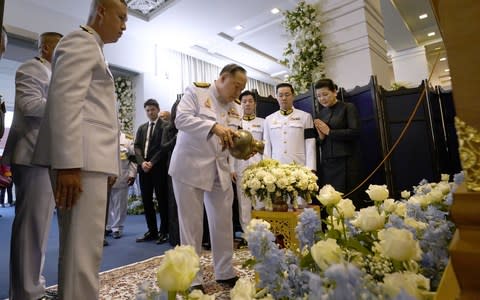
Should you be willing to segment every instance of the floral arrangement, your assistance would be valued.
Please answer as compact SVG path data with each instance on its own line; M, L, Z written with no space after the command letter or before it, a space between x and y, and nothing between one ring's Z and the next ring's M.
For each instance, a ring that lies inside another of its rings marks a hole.
M171 300L176 299L177 295L182 295L184 299L193 300L215 300L215 295L204 295L202 291L198 290L189 291L190 286L200 268L200 259L192 246L176 246L174 249L166 251L163 259L157 271L157 285L160 289L160 292L153 291L145 286L140 286L140 291L136 296L136 300Z
M305 92L311 84L325 75L325 67L323 62L325 46L322 42L320 27L319 14L318 10L314 6L303 1L300 1L294 10L284 12L285 19L283 23L287 32L291 37L292 41L288 42L283 54L284 58L281 62L289 68L291 73L288 79L299 93Z
M272 210L273 202L279 199L292 205L296 208L298 207L297 198L301 196L307 203L311 203L312 198L315 197L319 188L317 184L317 176L311 170L304 166L295 163L289 164L281 164L277 161L272 159L265 159L257 163L250 165L244 172L241 187L247 197L250 197L254 206L257 200L264 202L266 210Z
M116 92L119 105L118 106L119 121L121 126L121 130L125 133L134 134L133 125L135 106L135 99L134 97L132 79L120 76L115 78L114 82L115 84L115 92Z
M453 183L448 182L449 175L444 175L439 183L430 183L423 181L413 189L413 195L406 191L402 192L402 200L388 199L389 192L385 186L371 185L367 193L375 205L356 211L350 199L342 199L341 194L328 185L319 191L319 198L329 215L325 221L327 229L322 232L321 221L317 213L312 209L305 209L300 216L296 231L301 248L295 251L279 248L267 222L259 220L252 220L246 234L249 248L254 258L252 263L259 277L257 286L276 299L424 299L437 288L444 269L448 261L448 245L453 235L454 225L448 219L449 209L452 203L452 193L463 178L463 174L456 174ZM245 299L256 299L256 295Z

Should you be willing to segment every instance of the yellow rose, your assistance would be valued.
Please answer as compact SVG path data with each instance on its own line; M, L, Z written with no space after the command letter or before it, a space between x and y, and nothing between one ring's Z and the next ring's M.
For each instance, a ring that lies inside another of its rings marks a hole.
M375 206L369 206L371 207L364 208L360 210L356 218L352 223L355 226L359 228L364 231L372 231L380 229L384 227L385 221L385 217L384 213L380 214Z
M427 226L427 224L423 222L418 221L413 218L405 218L404 223L409 226L418 230L422 230L426 228Z
M401 202L396 204L398 205L397 206L395 210L395 214L402 217L405 217L406 213L406 204Z
M190 287L191 283L199 270L200 262L199 258L192 246L178 246L171 250L166 251L165 255L157 272L157 284L163 291L184 291Z
M366 192L369 196L371 200L376 201L383 201L388 198L389 192L386 186L387 185L369 185L369 187L366 191Z
M250 300L255 299L256 290L255 285L253 282L245 278L240 278L236 283L234 287L230 292L230 299L235 300Z
M441 174L441 181L444 182L448 182L450 177L450 175L448 174Z
M409 231L405 229L400 229L392 227L390 228L381 230L378 234L379 241L379 249L383 255L389 258L399 261L416 260L420 260L422 253L418 241L414 239L413 234Z
M323 240L318 242L311 247L311 254L314 260L319 267L323 270L327 269L330 265L336 263L340 262L342 255L341 248L337 244L335 239L328 238L327 240Z

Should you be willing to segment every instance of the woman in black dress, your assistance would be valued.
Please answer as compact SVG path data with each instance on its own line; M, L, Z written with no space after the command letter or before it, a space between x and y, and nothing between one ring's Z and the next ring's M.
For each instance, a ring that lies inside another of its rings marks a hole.
M321 186L328 184L332 185L337 191L344 193L350 192L359 182L360 168L360 151L359 146L360 124L360 119L356 107L351 103L341 102L337 100L337 87L331 79L321 79L314 86L315 92L315 96L321 107L317 117L314 121L315 128L319 137L320 151L320 168L319 177ZM356 194L348 196L354 203L357 208L365 207L368 204L356 198Z

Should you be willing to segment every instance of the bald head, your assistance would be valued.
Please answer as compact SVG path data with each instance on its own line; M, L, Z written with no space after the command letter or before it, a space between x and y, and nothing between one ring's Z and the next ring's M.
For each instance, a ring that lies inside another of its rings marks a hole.
M45 32L40 35L38 42L38 48L40 56L50 62L52 58L54 50L59 41L63 36L62 34L55 32Z
M100 36L104 43L112 43L117 42L126 28L127 14L127 5L125 0L93 0L91 6L88 21L88 25L94 29Z

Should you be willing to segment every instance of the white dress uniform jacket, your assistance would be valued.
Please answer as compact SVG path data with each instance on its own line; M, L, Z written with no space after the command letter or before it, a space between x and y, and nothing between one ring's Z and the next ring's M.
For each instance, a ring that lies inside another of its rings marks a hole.
M51 67L49 62L42 58L35 58L25 62L17 69L15 79L15 101L14 116L3 157L3 162L12 165L16 195L15 218L12 227L10 262L10 299L37 299L43 296L45 292L45 279L42 275L43 265L50 226L54 208L53 193L47 168L31 165L32 158L41 122L44 114L51 73Z
M264 124L265 118L256 117L252 120L248 120L242 119L240 125L241 129L248 131L252 134L253 138L260 141L263 140L263 136ZM237 176L242 176L244 170L250 165L258 162L262 160L262 154L258 153L256 155L247 160L237 159L231 157L231 171L236 172ZM239 184L242 182L237 182L237 188L240 188Z
M90 33L84 30L78 30L63 38L55 50L52 67L53 71L51 84L54 88L49 91L44 121L40 129L38 142L34 154L34 163L56 169L80 168L84 171L97 172L118 176L119 172L119 131L115 92L112 75L104 58L103 51L103 42L96 32ZM55 63L60 63L61 67L57 68Z
M137 174L137 164L134 162L129 160L129 156L135 155L133 143L132 139L127 137L122 131L119 138L120 144L120 174L112 187L112 188L117 189L124 188L128 188L128 178L131 177L135 178Z
M234 102L223 105L216 101L217 93L214 83L208 88L188 87L177 108L177 114L175 122L178 132L176 145L172 155L169 170L169 174L181 182L206 191L212 191L215 178L218 174L223 191L231 184L229 160L229 154L228 150L223 151L218 137L210 132L215 123L237 129L240 124L240 118L241 106Z
M44 114L51 74L51 64L45 59L34 58L27 61L20 66L17 70L15 79L16 87L14 115L12 125L7 140L2 160L6 164L15 164L31 166L32 158L42 118Z
M303 111L293 108L293 112L288 115L283 115L278 111L270 115L265 119L264 136L265 144L264 157L274 159L286 164L294 162L305 166L312 170L316 170L316 161L315 138L304 139L304 129L313 128L313 123L311 115Z

